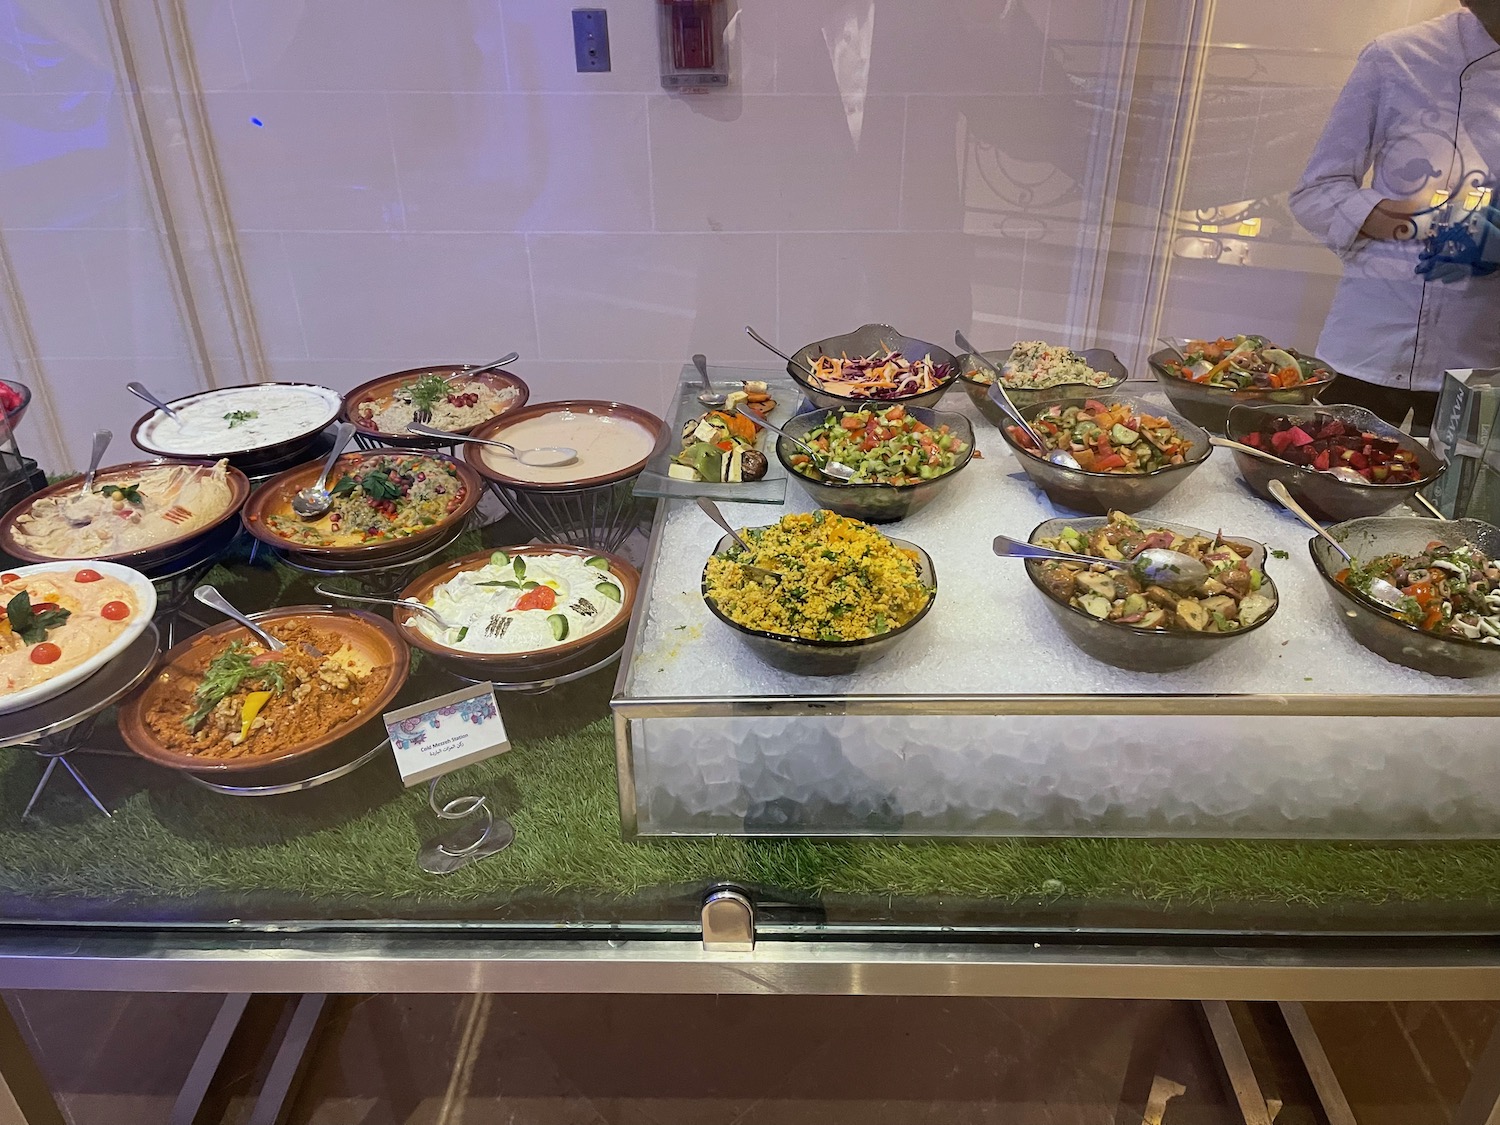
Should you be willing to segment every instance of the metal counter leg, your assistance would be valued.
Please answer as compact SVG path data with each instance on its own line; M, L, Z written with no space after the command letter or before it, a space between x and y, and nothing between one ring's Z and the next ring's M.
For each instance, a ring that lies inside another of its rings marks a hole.
M1496 1023L1488 1042L1473 1065L1470 1083L1453 1118L1452 1125L1500 1125L1500 1022Z
M1262 1091L1229 1004L1218 999L1200 1003L1226 1077L1233 1093L1245 1125L1271 1125L1272 1114Z
M1357 1121L1328 1057L1302 1002L1279 1002L1279 1008L1318 1098L1329 1125L1357 1125Z
M64 1125L65 1120L30 1052L29 1048L14 1020L8 1004L0 1001L0 1122L17 1125Z

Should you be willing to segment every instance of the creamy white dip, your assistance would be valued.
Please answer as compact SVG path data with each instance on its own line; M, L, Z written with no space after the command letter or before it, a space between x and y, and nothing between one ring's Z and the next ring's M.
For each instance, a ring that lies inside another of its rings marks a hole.
M413 615L412 620L423 634L443 646L467 652L490 654L513 654L553 648L588 636L611 624L622 612L623 586L612 574L572 554L517 555L503 563L494 560L479 569L463 572L434 589L426 603L457 628L447 631L422 614ZM556 602L549 608L515 609L516 603L530 592L522 587L532 582L552 590ZM561 615L568 624L563 639L556 638L552 617ZM619 600L600 591L603 586L612 587ZM521 562L522 577L517 574L516 561Z
M656 434L629 418L561 410L556 412L521 420L491 436L520 450L543 447L561 447L577 449L577 459L561 466L542 467L525 465L500 450L485 446L481 455L488 466L507 477L518 480L539 483L557 483L610 475L618 473L647 458L656 446Z
M262 448L321 429L335 418L342 401L332 389L310 386L269 383L208 392L174 403L180 422L158 411L144 425L139 436L148 447L164 453L214 456Z

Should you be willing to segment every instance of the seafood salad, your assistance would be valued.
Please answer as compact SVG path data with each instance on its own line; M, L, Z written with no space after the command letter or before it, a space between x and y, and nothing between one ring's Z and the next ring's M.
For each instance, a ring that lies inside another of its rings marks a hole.
M1371 580L1382 577L1400 589L1404 601L1394 616L1429 633L1500 645L1500 565L1469 544L1453 547L1434 541L1417 555L1388 554L1339 573L1336 580L1352 589L1368 594Z

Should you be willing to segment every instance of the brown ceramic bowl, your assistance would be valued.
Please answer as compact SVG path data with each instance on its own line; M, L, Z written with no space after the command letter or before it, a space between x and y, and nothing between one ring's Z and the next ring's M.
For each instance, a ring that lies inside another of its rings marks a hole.
M467 365L457 364L438 364L406 370L378 377L355 388L345 396L341 417L355 426L360 435L386 444L415 448L440 448L448 444L441 439L407 433L389 433L375 428L372 422L361 413L363 407L389 397L402 386L430 374L448 376L460 374ZM469 381L482 383L499 394L509 390L517 393L493 418L503 416L524 407L529 397L529 386L517 376L503 370L496 370L469 377ZM467 434L477 427L467 427L453 432Z
M360 473L362 466L381 458L402 457L423 457L445 462L453 466L465 489L462 501L455 510L429 528L405 537L349 546L321 546L296 542L281 535L268 525L268 516L292 514L291 502L299 490L312 484L321 470L321 461L304 464L273 477L252 494L243 509L242 520L252 535L267 545L305 558L337 562L376 561L415 552L423 543L432 543L453 532L455 527L469 516L482 498L483 483L473 469L462 462L435 452L397 449L377 449L343 454L330 477L330 486L344 473Z
M294 434L252 448L227 451L208 448L194 449L165 449L154 443L156 428L168 420L162 412L154 409L142 415L132 426L131 440L137 447L154 456L169 459L214 460L225 457L234 465L252 475L274 466L284 466L307 450L327 427L335 421L341 408L342 396L332 389L315 384L289 383L247 383L195 393L167 402L175 409L196 401L247 388L290 386L314 392L327 403L326 415L317 424Z
M623 595L621 611L607 627L581 638L542 649L518 653L488 654L468 652L437 643L415 626L416 614L397 610L393 612L402 635L411 645L431 654L464 677L508 683L528 683L589 667L622 645L636 601L640 575L628 561L613 553L578 546L553 544L532 544L503 548L506 555L523 557L554 554L570 555L585 559L599 557L609 560L608 574L620 582ZM476 570L487 564L495 552L488 549L450 561L419 576L403 590L399 597L427 602L433 590L462 572Z
M226 469L231 495L229 504L207 524L187 533L163 540L148 547L126 552L78 555L74 558L114 562L136 568L155 568L190 554L228 521L236 517L250 492L250 483L243 473L231 466ZM0 517L0 549L13 557L29 562L55 561L53 557L39 554L24 545L15 533L17 520L30 511L39 500L78 489L81 482L77 476L45 488L27 497ZM155 460L129 463L100 469L95 481L96 487L134 482L145 469L172 464L198 468L204 473L211 471L216 462L185 462Z
M485 459L486 448L471 443L464 446L464 458L480 475L503 486L521 490L549 492L603 486L634 478L641 472L652 455L664 429L664 421L649 412L636 406L610 401L561 400L534 404L505 414L473 428L470 436L509 442L507 431L521 423L553 414L569 414L611 418L637 425L650 432L650 446L632 463L600 472L590 470L586 454L568 468L575 471L562 479L541 481L511 474L496 464L506 455L497 451L495 464Z
M307 740L274 752L231 759L205 759L164 745L146 723L146 715L160 702L168 684L177 676L198 676L210 661L234 640L252 640L252 634L242 626L229 621L200 632L165 653L145 685L119 708L119 729L128 746L139 755L159 765L200 775L236 774L261 769L308 755L349 735L380 715L403 687L409 671L409 651L399 632L385 619L362 611L295 605L249 615L259 623L295 618L312 619L319 626L334 632L374 666L388 669L387 679L380 689L364 699L358 715Z

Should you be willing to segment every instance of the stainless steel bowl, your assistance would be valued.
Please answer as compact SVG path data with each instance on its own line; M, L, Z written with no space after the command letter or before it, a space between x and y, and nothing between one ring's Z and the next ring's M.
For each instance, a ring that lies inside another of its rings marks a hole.
M1351 405L1264 406L1237 405L1229 411L1224 434L1239 443L1270 419L1284 417L1296 420L1311 420L1322 414L1395 441L1416 454L1422 475L1419 481L1403 484L1353 483L1316 470L1274 463L1234 450L1230 451L1246 484L1260 497L1275 502L1268 489L1271 481L1279 479L1298 502L1326 522L1338 522L1383 514L1404 503L1439 478L1447 464L1414 439L1367 410Z
M955 355L935 344L905 336L889 325L867 324L849 333L814 342L795 352L786 369L813 405L825 408L857 407L871 402L929 407L935 406L958 377L959 363ZM866 356L884 350L895 350L912 362L930 357L935 366L947 369L939 386L933 390L900 398L886 399L858 399L822 390L812 383L807 368L818 356Z
M1389 661L1443 677L1468 678L1500 672L1500 646L1460 637L1439 636L1397 618L1377 604L1336 580L1348 564L1319 536L1309 540L1310 554L1343 624L1356 641ZM1352 520L1327 529L1357 561L1365 562L1387 554L1416 554L1435 541L1451 546L1471 545L1492 560L1500 556L1500 528L1472 519L1440 521L1421 517L1375 517Z
M1119 474L1072 469L1054 464L1024 449L1005 426L1000 427L1001 436L1014 451L1024 471L1055 503L1082 512L1104 515L1113 510L1129 513L1138 512L1159 501L1181 484L1210 456L1212 449L1207 431L1178 415L1125 396L1092 396L1042 402L1020 410L1021 415L1029 421L1053 407L1079 405L1092 400L1109 405L1125 401L1137 412L1164 418L1192 443L1184 464L1167 466L1144 474Z

